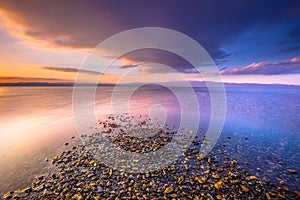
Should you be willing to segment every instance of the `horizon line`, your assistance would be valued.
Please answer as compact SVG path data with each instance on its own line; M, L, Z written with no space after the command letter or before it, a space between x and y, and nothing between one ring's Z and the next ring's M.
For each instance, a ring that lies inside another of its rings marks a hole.
M72 86L73 87L75 83L73 82L3 82L5 83L0 83L0 87L18 86L22 87L27 86L43 86L48 87L46 86L68 87ZM258 88L261 87L278 87L282 88L283 87L288 88L286 87L300 88L300 85L287 84L273 83L241 83L223 82L224 86L227 87L252 87L257 86ZM124 86L132 86L140 83L141 82L128 83L124 84L106 83L91 83L84 82L80 83L77 83L78 86L96 86L94 85L101 86L113 86L117 85ZM204 84L207 82L211 82L215 83L212 81L190 81L192 87L206 87L206 85L199 85L197 86L192 84ZM156 83L146 83L143 85L160 85L160 82ZM176 83L176 81L172 81L168 83ZM176 87L176 85L173 86Z

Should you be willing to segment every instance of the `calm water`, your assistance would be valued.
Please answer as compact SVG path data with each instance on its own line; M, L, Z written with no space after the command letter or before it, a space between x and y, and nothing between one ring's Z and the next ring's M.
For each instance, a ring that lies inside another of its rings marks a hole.
M226 89L227 103L226 122L221 137L212 154L217 155L220 150L224 151L241 165L247 168L250 172L277 184L279 180L284 180L291 189L300 189L299 175L290 175L286 173L286 169L293 169L300 173L300 93L300 89ZM71 136L78 136L75 128L72 107L72 87L0 87L0 193L20 188L31 182L35 175L45 172L49 164L44 159L51 158L65 148L63 144L67 141L72 143ZM180 114L178 101L169 90L160 88L141 88L133 94L128 105L125 96L131 88L123 88L118 95L114 97L113 101L117 106L111 106L112 87L99 87L96 97L96 113L100 119L103 115L111 113L113 108L114 112L121 113L125 111L120 105L128 106L128 112L135 114L149 114L158 117L166 117L167 121L178 121ZM200 112L200 129L206 129L211 115L209 91L199 88L195 89ZM85 121L85 111L88 106L82 101L82 121ZM187 91L183 88L182 95ZM186 99L186 104L191 103ZM229 135L231 139L224 137ZM193 109L186 112L193 112Z

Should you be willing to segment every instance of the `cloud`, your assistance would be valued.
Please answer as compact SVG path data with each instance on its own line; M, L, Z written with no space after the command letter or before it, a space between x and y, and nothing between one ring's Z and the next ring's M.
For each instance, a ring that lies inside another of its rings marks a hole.
M138 67L136 66L144 65L148 63L156 63L168 66L179 72L184 72L186 68L190 68L194 67L191 64L181 57L173 53L162 50L147 48L149 49L144 49L133 51L124 55L123 57L124 57L131 62L135 61L137 63L131 64L127 64L119 67L121 68ZM154 71L149 69L149 72ZM154 70L155 71L157 72L157 70Z
M285 38L281 40L276 43L277 45L281 46L281 50L278 52L298 52L300 49L300 25L298 22L297 26L294 27Z
M25 35L36 37L42 35L40 32L33 31L31 30L27 30L26 32L25 30Z
M278 62L265 62L253 63L249 65L243 67L239 67L235 68L223 70L219 73L228 75L245 74L255 74L268 75L289 74L299 74L300 72L300 56L291 59Z
M124 64L126 65L122 65L118 68L124 68L122 69L128 68L132 68L140 66L142 64Z
M83 73L92 74L98 75L100 74L104 74L96 71L94 71L82 69L79 70L78 68L66 67L59 67L47 66L43 66L40 68L47 70L57 71L60 72L75 73L79 72L79 71Z
M164 74L169 73L173 73L175 72L174 69L171 68L162 64L153 63L151 64L145 64L139 68L139 72L143 74L164 73Z
M80 0L51 1L46 4L41 1L25 0L23 1L0 1L0 16L6 25L3 29L17 37L26 39L26 40L40 43L44 46L76 49L80 49L84 48L91 49L101 42L105 39L118 33L129 29L141 27L163 27L173 29L181 32L191 37L201 44L207 51L217 64L229 58L232 53L228 50L223 50L222 45L235 42L236 38L251 28L259 24L266 29L265 31L275 23L279 23L286 24L292 20L300 20L300 13L299 11L300 1L276 1L276 3L262 2L258 0L248 1L228 0L230 1L203 1L175 2L171 0L142 2L143 1L131 1L124 3L120 3L116 0L106 1L92 1L87 2ZM180 57L161 52L145 51L134 55L127 55L129 59L136 63L144 62L159 63L173 67L176 71L183 72L188 72L193 67ZM299 46L295 45L278 45L281 50L287 52L299 50ZM286 39L291 43L298 33L296 29ZM124 64L119 68L138 67L134 64ZM76 72L69 69L65 69L64 72ZM55 71L64 71L58 69Z
M0 83L11 82L65 82L69 81L69 80L53 78L43 78L31 77L27 77L11 76L0 76Z
M299 17L299 1L279 1L275 3L262 2L258 0L249 1L238 1L234 0L226 1L200 1L178 2L174 5L172 0L148 2L134 1L124 3L120 3L114 0L110 1L89 1L89 3L80 0L68 1L52 1L45 4L41 1L26 0L18 2L12 1L0 1L0 8L5 11L2 14L4 18L9 19L10 27L17 28L25 36L38 40L47 42L53 45L72 48L92 48L108 37L120 32L133 28L150 26L155 27L162 27L174 29L190 36L202 44L212 56L215 60L227 58L229 54L220 48L222 43L232 40L238 35L250 27L260 23L269 23L283 21L295 17Z

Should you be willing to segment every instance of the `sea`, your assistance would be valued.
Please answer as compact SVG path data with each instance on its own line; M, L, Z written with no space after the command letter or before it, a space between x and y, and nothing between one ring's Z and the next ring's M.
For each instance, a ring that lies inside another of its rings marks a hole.
M62 151L80 142L81 132L77 125L89 121L90 113L94 113L97 120L104 120L110 114L118 115L124 113L135 115L148 115L152 118L163 118L165 123L179 123L183 119L193 120L197 119L199 123L196 130L204 134L214 119L221 123L222 128L216 144L210 153L210 157L216 155L220 152L225 152L231 159L235 159L240 166L245 168L252 174L263 180L268 180L276 185L281 181L291 190L300 190L300 89L294 88L225 88L225 92L221 103L214 94L220 91L203 88L194 88L190 89L182 88L173 89L156 86L148 86L135 88L127 87L99 86L95 89L87 86L81 88L82 94L76 96L71 86L65 87L11 86L9 87L0 87L0 194L23 188L29 185L36 176L47 172L51 164L51 159ZM298 174L289 174L286 170L295 170ZM213 111L219 109L218 117Z

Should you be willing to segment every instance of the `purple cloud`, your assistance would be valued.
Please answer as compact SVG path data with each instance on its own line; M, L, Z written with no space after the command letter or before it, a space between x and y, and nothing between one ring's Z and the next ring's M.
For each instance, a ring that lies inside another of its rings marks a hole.
M222 70L220 73L223 74L233 75L240 74L257 74L268 75L289 74L296 74L300 73L300 56L291 59L278 62L265 62L253 63L249 65L243 67L239 67L235 68Z
M268 24L277 21L284 21L293 18L299 19L299 1L281 1L274 3L263 3L259 0L247 1L202 1L178 2L175 4L170 0L160 2L148 2L132 1L132 3L120 3L114 0L110 1L90 1L88 2L77 0L76 3L68 1L54 1L48 2L47 7L43 2L37 1L0 1L0 6L23 30L25 35L42 40L46 40L58 46L74 48L92 48L108 37L120 32L133 28L149 26L170 28L186 34L190 36L202 44L212 57L217 60L221 60L227 58L230 53L223 50L220 45L231 40L251 27L263 23ZM131 14L134 9L135 15Z
M137 67L142 64L127 64L125 65L121 65L120 68L124 68L122 69L129 68Z
M47 66L43 66L42 69L55 71L64 72L76 73L79 72L79 69L75 68L67 67L57 67ZM94 74L99 75L100 73L96 71L87 70L83 69L81 69L80 72L90 74Z

